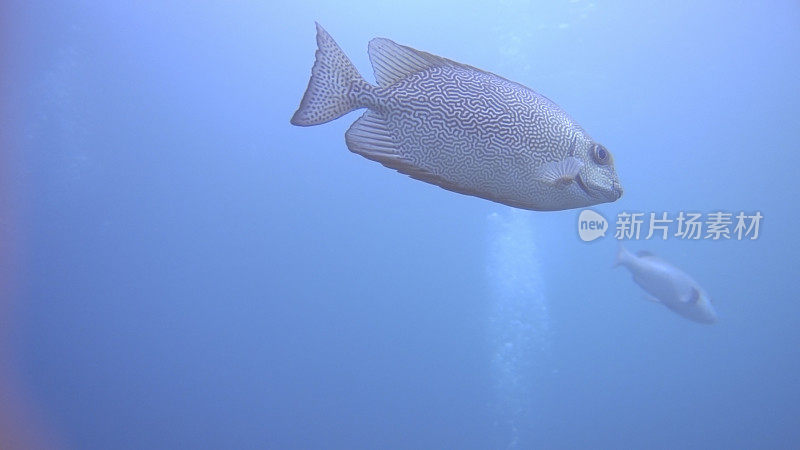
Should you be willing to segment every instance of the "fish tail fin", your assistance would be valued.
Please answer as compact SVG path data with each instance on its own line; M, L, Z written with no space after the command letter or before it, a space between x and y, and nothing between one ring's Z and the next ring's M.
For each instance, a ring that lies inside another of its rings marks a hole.
M618 246L616 256L612 267L615 268L621 265L625 264L630 254L624 247L620 241L618 241Z
M352 63L333 39L320 25L316 22L318 48L309 83L299 107L291 119L292 125L309 126L325 123L335 119L353 110L367 106L359 103L351 92L360 90L352 88L359 86L361 91L368 91L371 87L358 72Z

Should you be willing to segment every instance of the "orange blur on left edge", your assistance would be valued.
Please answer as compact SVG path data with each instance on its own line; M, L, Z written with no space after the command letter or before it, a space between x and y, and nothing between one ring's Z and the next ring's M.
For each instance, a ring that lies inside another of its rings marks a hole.
M59 447L40 419L41 409L32 402L16 363L19 349L13 348L9 341L15 327L20 326L15 319L15 310L19 310L20 286L19 281L25 264L23 246L25 231L21 227L23 213L20 209L24 195L24 183L20 183L15 174L20 174L20 144L23 137L20 125L20 111L25 110L21 103L21 84L25 79L24 47L26 39L16 20L14 2L0 2L0 449L7 450L50 449Z

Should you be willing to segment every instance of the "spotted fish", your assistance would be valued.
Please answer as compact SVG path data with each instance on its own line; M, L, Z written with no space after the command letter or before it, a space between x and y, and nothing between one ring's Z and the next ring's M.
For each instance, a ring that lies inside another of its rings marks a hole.
M366 82L327 32L317 23L318 50L307 90L290 123L300 126L318 125L335 119L355 109L367 108L366 112L354 122L345 135L346 145L351 151L415 178L455 192L479 197L519 208L534 210L560 210L616 201L622 192L610 152L591 138L568 114L547 98L519 84L482 70L378 38L369 41L369 54L378 86Z

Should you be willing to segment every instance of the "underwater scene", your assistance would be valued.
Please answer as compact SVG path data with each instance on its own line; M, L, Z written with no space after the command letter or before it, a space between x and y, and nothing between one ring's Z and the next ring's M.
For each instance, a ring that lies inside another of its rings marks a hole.
M800 2L779 0L771 2L603 2L599 0L199 2L10 2L0 9L0 449L791 449L800 447L800 306L796 292L800 246Z

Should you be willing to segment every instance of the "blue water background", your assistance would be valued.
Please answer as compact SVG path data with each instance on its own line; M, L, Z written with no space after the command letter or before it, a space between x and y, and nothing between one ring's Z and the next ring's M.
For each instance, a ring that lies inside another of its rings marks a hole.
M3 132L14 142L4 157L13 207L3 225L14 233L16 293L8 301L13 370L36 432L62 448L343 448L797 448L800 442L800 304L797 300L800 136L800 6L795 2L512 1L490 2L440 0L399 2L11 2L5 7L3 108L12 120ZM610 236L587 245L576 237L577 211L527 213L415 181L347 151L342 137L359 112L319 127L301 128L288 124L307 84L315 48L314 20L327 29L369 81L373 79L365 46L376 35L488 70L524 84L554 100L613 153L625 194L619 201L593 208L613 221L619 211L761 211L765 218L757 241L685 242L677 239L633 242L628 247L653 251L692 274L712 296L720 321L711 327L692 323L648 302L624 270L610 268L617 245ZM499 261L516 261L526 288L503 295ZM500 232L516 237L518 245L494 246ZM491 216L516 225L498 229Z

